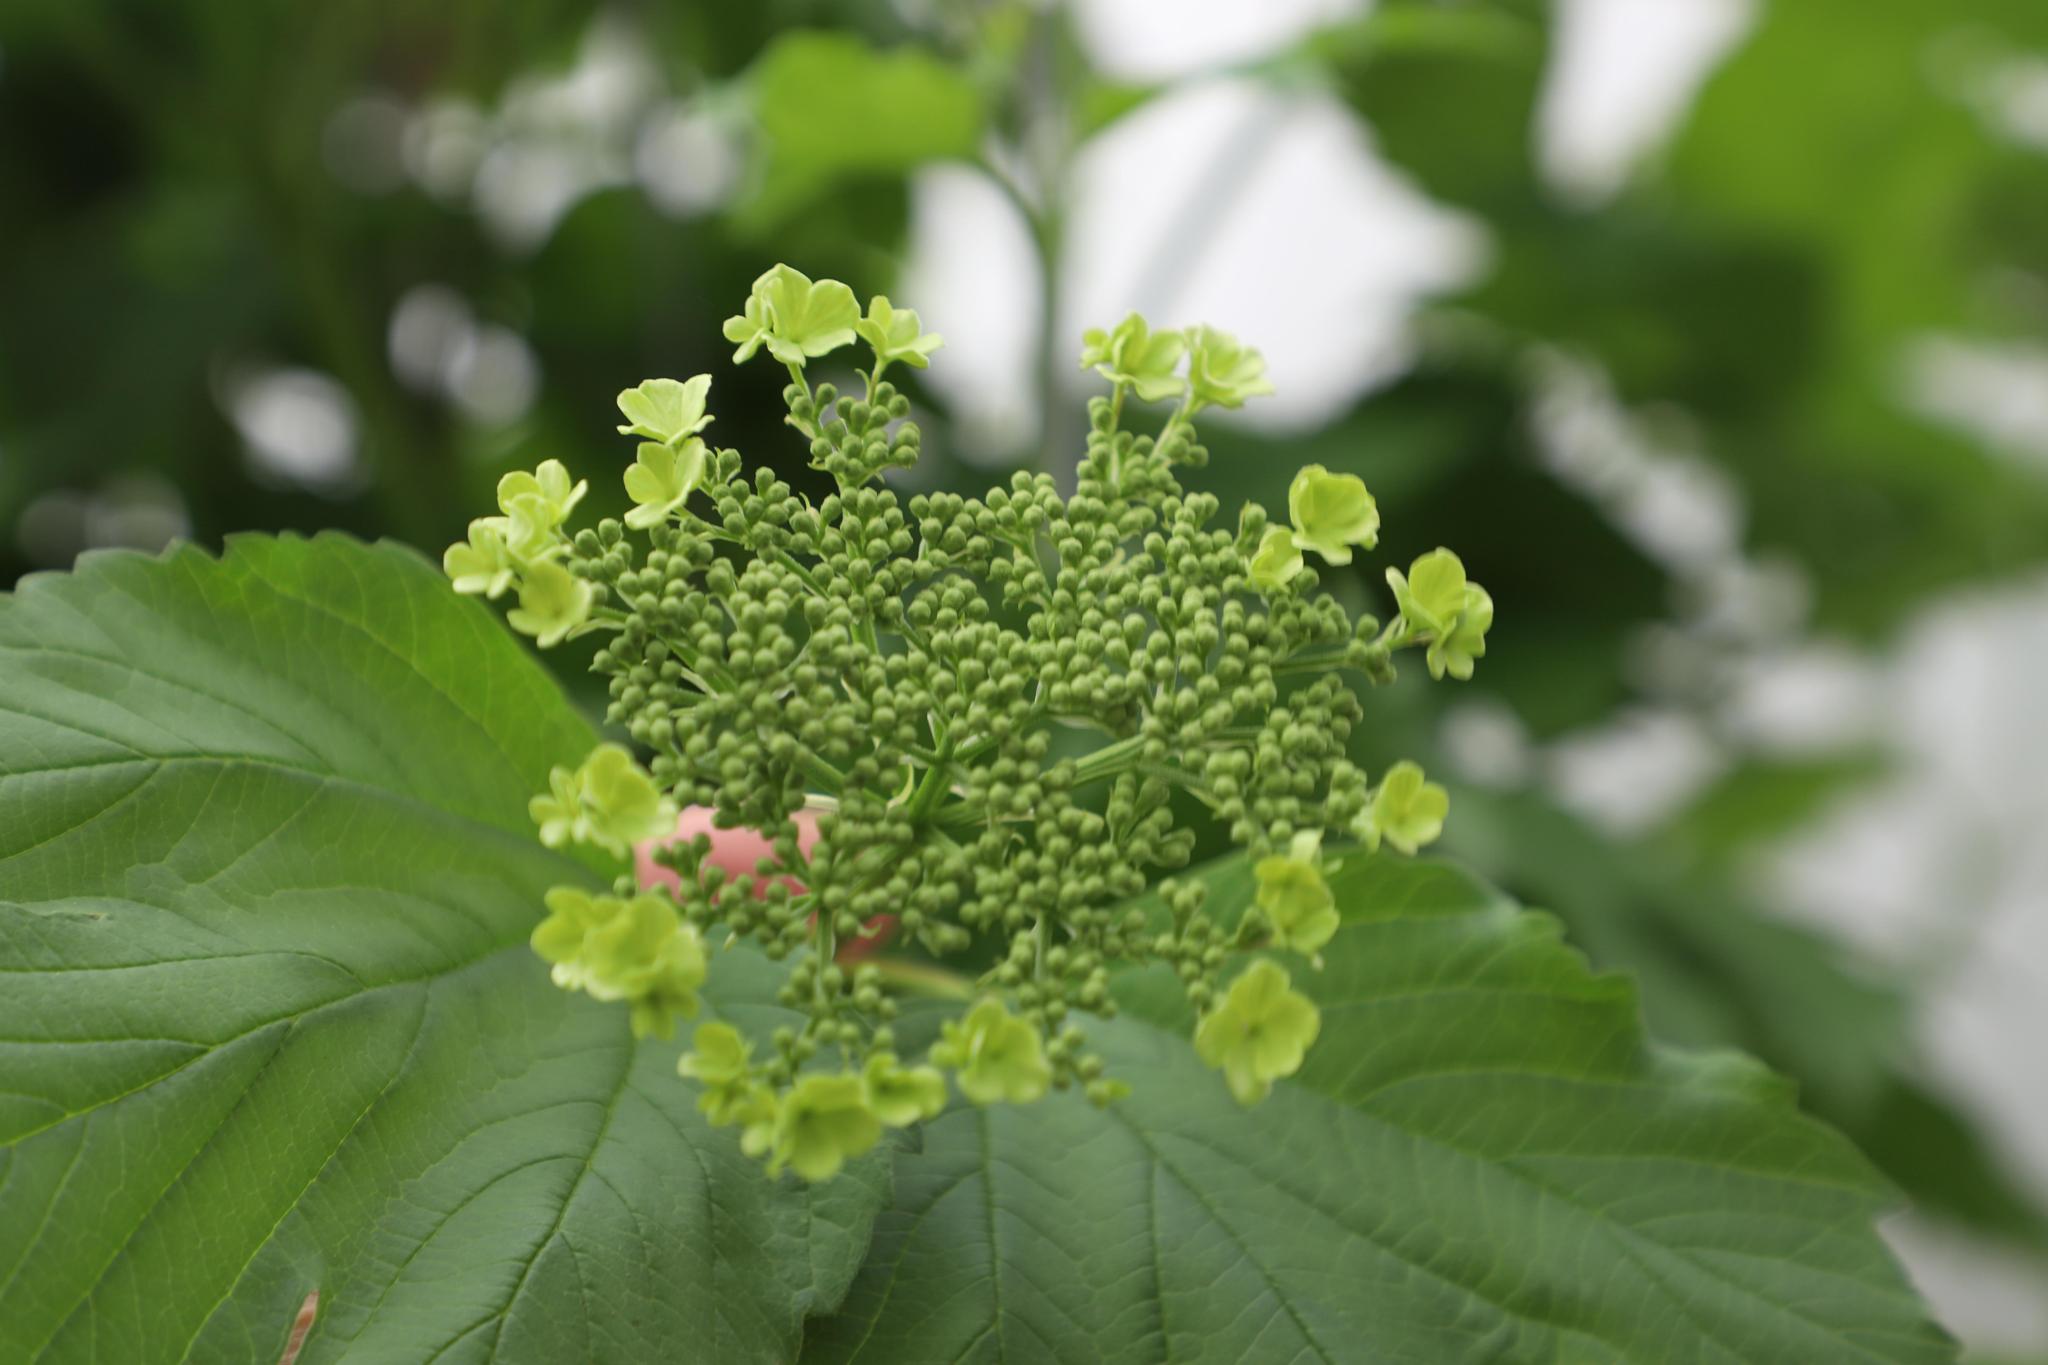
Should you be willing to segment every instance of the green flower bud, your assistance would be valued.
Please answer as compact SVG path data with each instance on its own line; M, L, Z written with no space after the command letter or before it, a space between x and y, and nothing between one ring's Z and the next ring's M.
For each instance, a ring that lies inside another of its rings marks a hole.
M617 406L629 422L617 428L620 433L667 445L679 445L687 438L695 435L713 420L704 410L712 376L698 375L686 381L667 379L649 379L617 396Z
M770 1165L771 1174L788 1165L806 1180L821 1181L836 1174L846 1158L865 1152L880 1138L881 1121L867 1108L860 1076L811 1074L802 1078L780 1102L774 1124Z
M1274 945L1309 955L1318 952L1333 936L1340 922L1333 895L1319 868L1320 834L1310 832L1297 836L1289 853L1262 858L1253 868L1257 884L1255 902L1274 927Z
M803 365L808 357L820 356L851 342L862 316L853 292L840 281L813 280L788 266L780 263L757 279L744 312L724 323L724 336L740 345L734 356L735 364L747 361L764 343L774 358L788 365Z
M541 648L550 648L582 630L588 622L594 602L594 587L556 562L545 560L529 566L520 584L520 605L507 613L507 620L516 630L534 637Z
M1186 385L1176 372L1186 348L1186 340L1179 332L1152 332L1142 316L1133 312L1112 330L1090 329L1085 333L1081 367L1092 368L1114 383L1129 384L1143 401L1157 401L1180 394Z
M642 530L665 521L703 484L708 451L703 441L691 435L677 445L642 443L635 464L624 473L624 488L636 504L623 518L627 526Z
M1304 567L1304 557L1290 529L1269 525L1249 563L1249 576L1256 587L1268 592L1275 591L1296 577Z
M556 766L550 773L551 794L531 799L528 812L539 826L542 843L557 848L570 840L596 844L622 857L630 846L671 832L676 814L673 804L663 797L654 782L621 745L601 744L576 771Z
M1228 333L1205 325L1186 330L1191 392L1197 406L1216 406L1239 409L1247 398L1272 393L1273 386L1265 376L1265 363L1261 354Z
M871 299L865 319L855 324L854 330L871 348L882 366L899 361L919 370L928 367L931 354L943 344L943 338L936 334L923 334L918 314L911 310L894 308L886 296L876 295Z
M1376 502L1361 479L1352 475L1331 474L1324 466L1317 464L1301 468L1289 487L1289 507L1295 541L1305 549L1313 549L1334 566L1351 563L1353 544L1371 550L1377 543L1379 520Z
M444 554L443 568L458 593L480 594L492 599L499 597L515 580L519 566L509 540L511 520L504 517L477 518L469 524L467 541L450 546Z
M1288 973L1270 960L1260 959L1233 981L1221 1004L1202 1019L1195 1036L1196 1052L1206 1064L1222 1069L1234 1097L1247 1107L1268 1096L1273 1081L1296 1073L1320 1029L1320 1016L1311 1000L1292 989Z
M1442 786L1426 781L1423 768L1406 759L1392 766L1368 806L1359 815L1355 829L1369 849L1376 851L1383 840L1397 850L1410 855L1440 836L1449 808L1449 795Z
M903 1068L892 1053L884 1051L871 1055L861 1073L867 1107L885 1124L894 1127L906 1127L920 1120L934 1117L945 1108L947 1097L944 1076L932 1066Z
M1040 1098L1048 1089L1052 1074L1038 1029L1010 1014L1000 999L985 996L964 1017L944 1022L941 1041L929 1053L931 1063L953 1070L962 1092L977 1105L997 1102L1028 1103Z

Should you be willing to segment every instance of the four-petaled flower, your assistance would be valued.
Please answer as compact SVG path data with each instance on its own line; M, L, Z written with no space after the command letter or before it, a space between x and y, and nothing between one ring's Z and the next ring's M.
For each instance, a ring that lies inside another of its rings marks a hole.
M457 593L480 594L495 600L515 582L519 565L508 538L511 527L510 519L502 517L483 517L470 522L467 541L450 546L444 554L443 567Z
M914 368L927 368L931 354L944 343L941 335L922 333L920 319L914 310L894 308L886 296L876 295L870 301L866 317L855 325L854 331L874 350L880 368L898 360Z
M1285 527L1269 525L1249 562L1248 573L1253 585L1263 591L1272 592L1284 586L1298 575L1304 567L1304 556L1291 531Z
M788 365L802 366L808 358L822 355L851 342L862 316L855 296L845 284L830 279L815 281L785 264L778 264L756 280L743 313L727 320L723 329L727 339L739 344L733 360L740 364L765 345L774 358Z
M1449 808L1449 795L1441 785L1426 781L1423 769L1411 761L1397 762L1386 774L1372 800L1360 814L1354 829L1370 850L1376 851L1383 841L1400 852L1411 855L1440 836Z
M1257 886L1254 901L1273 927L1274 945L1312 956L1330 941L1340 924L1334 897L1320 869L1320 832L1310 831L1297 835L1288 853L1266 856L1253 867Z
M1204 325L1188 329L1185 334L1189 356L1188 373L1191 394L1196 406L1216 406L1239 409L1247 398L1273 393L1273 385L1265 376L1265 362L1260 352L1222 330Z
M932 1066L902 1067L892 1052L879 1051L869 1057L861 1077L868 1109L884 1124L894 1127L906 1127L920 1120L935 1117L946 1105L946 1088L943 1075Z
M710 375L697 375L686 381L670 379L650 379L617 395L617 406L628 421L618 427L620 433L667 445L678 445L699 432L714 419L706 413L706 399L711 382Z
M868 1151L880 1137L882 1123L868 1107L862 1079L853 1075L813 1074L802 1077L782 1100L775 1118L770 1159L771 1174L788 1165L806 1180L819 1181L835 1175L846 1158Z
M499 508L519 526L523 534L514 536L515 546L523 539L552 539L587 490L587 480L572 481L562 461L551 459L543 462L533 472L515 471L504 475L496 488Z
M1141 316L1133 312L1112 330L1090 329L1084 335L1081 367L1092 368L1114 383L1129 385L1143 401L1156 401L1183 393L1186 382L1175 373L1186 348L1186 338L1177 331L1152 331Z
M593 585L553 560L544 560L530 564L521 578L518 607L507 612L507 620L516 630L534 637L541 648L550 648L580 631L588 622L596 597Z
M534 931L530 941L537 954L552 964L551 978L566 989L579 989L600 1001L627 1001L635 1036L672 1036L677 1018L696 1014L698 994L707 974L706 955L698 929L682 920L665 895L649 893L627 899L590 895L572 887L557 887L545 899L551 914Z
M1044 1095L1053 1077L1039 1033L1029 1022L1011 1015L999 998L983 997L964 1017L943 1023L941 1040L929 1050L932 1063L955 1071L960 1090L978 1105L997 1102L1028 1103Z
M642 530L662 523L683 506L703 481L708 455L706 444L692 435L676 446L645 441L639 448L636 463L624 473L624 487L636 505L625 513L626 526Z
M1319 1031L1320 1016L1310 999L1291 989L1289 973L1268 959L1259 959L1234 980L1221 1003L1200 1021L1195 1037L1196 1052L1206 1064L1222 1069L1232 1094L1243 1105L1257 1104L1269 1094L1272 1082L1296 1072Z
M1316 550L1330 565L1350 564L1354 545L1369 549L1376 546L1380 521L1375 499L1356 475L1332 474L1321 464L1311 464L1299 470L1289 488L1289 509L1295 541L1303 548Z
M594 843L622 857L631 846L671 831L676 810L626 748L610 743L601 745L574 771L558 766L550 771L551 794L532 798L529 813L540 827L541 841L551 848L572 841Z

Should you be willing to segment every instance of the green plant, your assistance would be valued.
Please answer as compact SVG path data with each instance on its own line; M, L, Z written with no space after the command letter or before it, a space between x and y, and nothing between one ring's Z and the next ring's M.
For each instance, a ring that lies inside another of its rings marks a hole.
M874 474L916 449L885 376L890 352L932 349L902 313L778 271L732 330L793 365L789 415L838 491L812 505L702 441L704 385L651 382L622 398L652 550L629 560L625 525L565 532L583 488L558 467L516 477L446 567L478 596L519 594L515 626L542 641L602 630L616 718L653 759L601 742L512 638L409 551L328 536L86 558L73 574L32 577L0 612L0 1359L273 1361L307 1321L301 1360L1262 1360L1945 1361L1954 1357L1869 1226L1888 1194L1863 1161L1754 1062L1651 1045L1630 982L1591 974L1555 926L1446 864L1404 857L1442 827L1446 797L1406 764L1369 786L1332 741L1357 707L1336 666L1382 678L1394 647L1423 647L1458 677L1477 649L1492 603L1434 554L1397 576L1394 623L1360 629L1249 513L1228 533L1173 471L1200 462L1187 392L1154 437L1122 430L1124 389L1168 377L1174 345L1131 321L1088 346L1112 378L1072 497L1029 478L979 503L927 495L903 522ZM669 830L675 801L769 833L775 857L728 883L693 842L669 848L677 892L644 892L618 855ZM1326 556L1372 541L1364 491L1309 470L1284 535ZM866 323L882 349L863 400L843 399L801 369ZM838 950L886 911L904 936L870 974L841 967ZM1198 333L1195 371L1251 391L1246 353ZM1244 852L1183 870L1185 825L1220 822ZM1110 732L1095 749L1058 753L1038 724L1078 716ZM807 853L792 821L815 787L836 794ZM687 1057L661 1035L694 1009L705 1017ZM980 965L977 998L927 957ZM1254 721L1207 710L1242 682ZM1118 593L1151 618L1124 637ZM1086 775L1108 785L1100 812L1080 799ZM1232 972L1232 948L1273 950Z
M1027 474L977 500L918 494L904 506L881 474L916 462L920 432L886 371L899 360L922 368L941 341L881 296L862 313L849 287L776 266L724 328L742 363L762 349L789 369L788 418L837 490L817 503L703 438L710 377L649 381L619 395L623 433L643 441L625 483L636 508L572 536L566 521L585 490L556 462L503 479L498 504L445 559L458 590L519 596L509 621L545 647L593 630L612 632L594 664L610 681L611 719L653 750L651 775L609 743L532 802L543 842L623 849L667 833L679 804L711 807L717 824L769 833L775 854L730 884L706 863L708 836L658 854L678 875L674 901L623 882L610 897L559 888L533 941L561 985L632 1005L635 1032L669 1037L707 975L704 942L722 930L780 959L805 948L779 995L805 1022L750 1041L709 1023L682 1068L706 1082L701 1105L718 1122L742 1125L746 1149L820 1177L879 1140L879 1124L927 1119L945 1103L939 1071L901 1062L882 965L839 966L837 951L884 915L933 958L996 943L975 1007L930 1052L970 1097L1028 1100L1077 1084L1098 1105L1125 1092L1074 1016L1115 1014L1110 972L1162 960L1179 973L1210 1057L1248 1104L1300 1067L1317 1015L1272 962L1224 990L1231 952L1261 945L1313 955L1335 931L1323 837L1348 834L1412 854L1442 830L1446 796L1406 762L1375 788L1344 753L1359 707L1341 674L1390 683L1396 650L1427 649L1430 672L1469 678L1493 614L1447 549L1388 573L1401 610L1384 628L1318 594L1301 549L1339 565L1376 543L1380 516L1362 480L1309 466L1293 481L1290 528L1247 504L1232 531L1212 528L1217 500L1182 490L1177 471L1206 462L1192 419L1270 390L1258 353L1213 328L1154 333L1138 316L1087 336L1081 363L1107 378L1072 497ZM1160 872L1184 867L1194 844L1173 796L1183 794L1261 862L1258 906L1227 932L1204 911L1201 883L1161 883L1162 917L1131 906ZM860 337L872 355L858 398L811 381L806 367ZM1130 399L1175 404L1156 436L1124 429ZM797 813L819 812L816 847L801 849ZM837 1058L836 1077L805 1068L819 1053Z

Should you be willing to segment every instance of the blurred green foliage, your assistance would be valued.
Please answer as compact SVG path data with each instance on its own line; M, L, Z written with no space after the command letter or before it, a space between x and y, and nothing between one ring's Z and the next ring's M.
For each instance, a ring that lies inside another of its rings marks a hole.
M937 160L981 164L1012 195L1055 279L1065 173L1085 140L1162 92L1097 73L1057 7L826 1L622 7L663 100L731 134L740 176L721 208L665 206L633 176L633 140L568 145L597 174L549 231L508 242L465 192L432 193L414 171L367 192L335 174L335 111L373 91L420 115L460 98L486 123L523 80L570 68L598 13L576 0L401 6L362 0L257 7L236 1L12 0L0 19L0 575L36 567L12 532L30 503L55 489L99 496L140 472L176 488L199 541L236 529L338 527L437 548L455 537L503 470L562 457L617 511L620 452L603 419L616 389L646 374L717 373L718 439L811 480L781 425L775 375L725 367L716 327L763 265L782 258L874 291L891 287L905 239L908 175ZM1613 199L1580 203L1545 183L1532 152L1556 18L1540 0L1388 0L1243 74L1338 96L1415 185L1485 225L1492 262L1475 285L1431 309L1411 371L1314 434L1282 439L1217 425L1207 485L1276 506L1302 463L1363 475L1390 509L1385 558L1402 564L1449 534L1501 606L1487 666L1466 694L1500 702L1539 738L1598 722L1644 695L1629 659L1645 628L1670 620L1687 586L1545 460L1535 428L1547 357L1602 374L1624 411L1682 411L1687 445L1740 489L1749 551L1799 566L1818 627L1874 642L1937 591L2013 573L2048 559L2048 477L1914 411L1901 395L1904 355L1930 334L2012 339L2048 331L2048 159L2013 143L1959 90L1975 64L2048 48L2048 9L2034 0L1778 0L1718 69L1666 149ZM1595 961L1640 974L1653 1028L1676 1041L1741 1045L1786 1069L1924 1205L2002 1239L2048 1248L2048 1229L1919 1067L1909 1041L1910 995L1833 944L1785 923L1743 889L1742 860L1885 768L1881 754L1747 761L1659 832L1618 842L1532 793L1458 792L1449 839L1516 895L1558 909ZM355 405L368 480L337 497L280 486L252 474L221 398L237 365L301 365L336 377ZM525 340L542 377L536 400L513 420L484 423L393 373L386 330L407 291L431 282ZM1432 730L1436 700L1397 688L1361 752ZM925 395L939 482L984 484L987 474L949 463L945 408ZM992 144L1011 149L1027 183L981 161ZM1049 338L1062 366L1078 338Z

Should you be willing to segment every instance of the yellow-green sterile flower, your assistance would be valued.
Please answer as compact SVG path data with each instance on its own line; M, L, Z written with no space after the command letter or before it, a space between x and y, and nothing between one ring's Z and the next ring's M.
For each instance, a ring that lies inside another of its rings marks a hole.
M752 1081L751 1044L737 1029L721 1021L709 1021L698 1026L692 1036L692 1050L678 1061L679 1074L699 1081L703 1088L698 1105L714 1125L722 1126L740 1119Z
M724 323L724 336L739 345L734 357L736 364L746 361L764 344L775 359L789 365L803 366L807 358L823 355L852 341L862 314L854 294L845 284L830 279L815 281L783 263L777 265L757 279L744 311Z
M1143 401L1156 401L1183 393L1185 382L1176 372L1187 345L1182 333L1169 331L1153 332L1141 316L1133 312L1112 330L1090 329L1084 335L1082 368L1092 368L1114 383L1129 385Z
M1188 374L1191 394L1196 405L1239 409L1247 398L1273 393L1273 386L1265 376L1265 363L1261 352L1240 342L1234 335L1205 325L1189 328L1185 334L1189 359Z
M1296 836L1288 853L1264 857L1253 868L1257 884L1255 902L1273 928L1274 945L1313 956L1332 939L1339 923L1335 899L1320 869L1320 833L1306 832Z
M714 1021L698 1026L693 1036L693 1051L679 1060L678 1071L684 1076L698 1080L703 1087L698 1106L714 1126L743 1125L742 1148L750 1156L763 1156L771 1146L777 1113L777 1097L774 1088L754 1074L751 1058L752 1044L730 1024Z
M979 1105L997 1102L1028 1103L1044 1096L1053 1075L1038 1030L1026 1021L1010 1014L999 998L983 997L964 1017L944 1022L941 1041L933 1046L928 1057L934 1064L954 1071L962 1093Z
M782 1099L775 1119L770 1165L771 1174L788 1165L806 1180L819 1181L835 1175L846 1159L869 1150L881 1136L881 1121L867 1108L862 1080L859 1076L816 1074L804 1076Z
M855 332L868 343L882 366L899 361L917 369L928 368L931 354L944 343L940 335L922 333L919 316L914 310L894 308L886 296L876 295L870 301L866 317L855 325Z
M1446 673L1460 681L1469 680L1474 670L1474 661L1486 653L1485 636L1493 621L1494 609L1490 595L1477 585L1468 584L1465 590L1464 603L1450 628L1437 634L1428 647L1425 658L1432 677L1440 680Z
M1248 574L1254 586L1266 592L1275 591L1293 580L1304 568L1304 557L1291 531L1285 527L1269 525L1248 565Z
M594 896L576 887L563 886L551 889L544 898L549 914L534 930L529 940L536 954L552 965L551 978L556 986L580 991L590 984L584 946L591 931L606 923L621 905L617 898Z
M466 542L451 545L444 554L443 567L457 593L480 594L494 600L508 589L517 577L519 562L510 544L511 520L505 517L483 517L471 521Z
M894 1127L904 1127L935 1116L944 1109L947 1097L944 1076L932 1066L902 1067L892 1052L878 1051L870 1056L862 1071L862 1081L868 1109L884 1124Z
M595 600L594 586L551 559L530 564L521 578L518 607L508 612L507 620L516 630L534 637L541 648L550 648L577 632L588 623Z
M616 399L619 410L629 420L617 428L621 434L638 436L645 440L675 446L698 433L714 419L706 413L706 399L711 382L710 375L697 375L686 381L662 378L645 380L635 388L622 391Z
M562 461L551 459L543 462L533 472L517 471L504 475L499 481L497 495L500 510L516 520L523 518L534 531L550 535L565 523L570 513L588 490L587 480L572 481Z
M1384 777L1372 800L1359 815L1355 830L1370 849L1376 851L1383 841L1402 853L1411 855L1440 836L1449 808L1449 793L1440 785L1426 781L1423 768L1407 760L1396 763Z
M602 744L574 771L558 766L550 771L550 794L531 799L528 812L540 827L541 842L553 848L570 841L594 843L622 857L632 845L672 832L676 811L651 778L621 745Z
M1296 1073L1320 1029L1319 1012L1307 997L1291 989L1289 973L1270 960L1260 959L1233 981L1221 1004L1202 1019L1194 1036L1197 1053L1206 1064L1222 1069L1232 1094L1243 1105L1254 1105L1268 1096L1273 1081Z
M1406 575L1391 567L1385 572L1388 580L1404 618L1415 635L1438 633L1446 629L1465 605L1467 580L1464 568L1458 556L1447 549L1439 548L1415 559Z
M644 894L619 903L617 911L586 934L582 961L587 979L584 988L595 1000L625 1000L631 1005L631 1023L636 1037L672 1037L677 1018L693 1016L698 1008L697 992L707 976L706 954L697 928L681 921L672 903L662 894Z
M703 483L709 453L703 441L691 435L675 445L646 442L639 446L637 461L624 474L624 487L636 505L625 513L624 524L635 529L644 529L666 522Z
M1426 663L1433 678L1441 679L1445 674L1464 681L1472 676L1474 660L1485 654L1485 636L1493 621L1494 608L1490 595L1467 579L1461 560L1451 551L1440 548L1414 560L1407 575L1390 568L1386 575L1398 602L1411 639L1428 640Z
M1323 465L1315 464L1300 469L1289 487L1289 507L1294 539L1304 549L1313 549L1333 566L1351 563L1353 545L1369 549L1376 546L1380 521L1375 500L1358 476L1330 473Z

